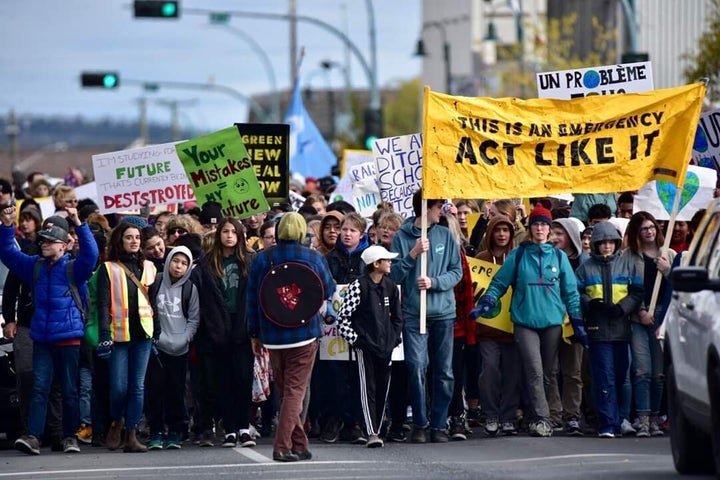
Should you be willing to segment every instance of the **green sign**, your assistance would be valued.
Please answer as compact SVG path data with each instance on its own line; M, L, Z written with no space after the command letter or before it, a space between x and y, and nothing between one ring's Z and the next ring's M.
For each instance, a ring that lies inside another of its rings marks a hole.
M199 203L214 201L220 203L223 215L240 219L270 210L269 206L260 186L251 161L237 129L233 126L210 134L177 144L175 148Z

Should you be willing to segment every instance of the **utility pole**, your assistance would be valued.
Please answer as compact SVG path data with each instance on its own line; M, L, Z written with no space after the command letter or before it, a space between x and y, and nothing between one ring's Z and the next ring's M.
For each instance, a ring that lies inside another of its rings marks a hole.
M182 101L178 100L155 99L156 104L169 107L171 115L171 123L172 141L177 141L182 140L179 119L179 106L189 106L196 103L196 99L191 99Z
M8 116L8 121L6 127L6 135L8 136L9 144L9 151L11 167L11 172L14 172L17 166L17 161L19 149L19 127L17 123L17 120L14 109L11 109Z
M290 59L289 57L290 65L290 73L291 71L290 85L294 86L298 76L298 72L297 25L297 7L296 0L289 0L289 9L288 13L289 19L289 31Z
M144 146L148 144L149 140L148 126L147 119L147 97L141 97L137 100L139 107L139 120L140 138Z

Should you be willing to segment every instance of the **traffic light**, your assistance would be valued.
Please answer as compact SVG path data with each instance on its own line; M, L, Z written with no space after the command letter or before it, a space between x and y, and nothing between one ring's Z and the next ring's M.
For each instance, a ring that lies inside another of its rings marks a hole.
M134 0L134 18L179 18L180 14L179 1L153 0Z
M105 71L106 72L83 72L81 75L81 87L99 87L109 89L117 88L120 82L118 73Z
M383 128L382 109L366 109L364 113L364 120L365 128L364 133L365 145L368 150L372 150L373 145L375 141L383 136Z

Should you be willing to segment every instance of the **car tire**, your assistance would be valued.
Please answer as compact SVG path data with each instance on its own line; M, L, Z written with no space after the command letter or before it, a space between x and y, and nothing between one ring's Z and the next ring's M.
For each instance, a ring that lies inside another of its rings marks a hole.
M671 447L675 469L682 474L705 474L714 472L714 463L712 459L712 450L709 437L690 423L685 416L677 397L678 393L673 366L670 364L667 375L668 393L668 409L670 424Z

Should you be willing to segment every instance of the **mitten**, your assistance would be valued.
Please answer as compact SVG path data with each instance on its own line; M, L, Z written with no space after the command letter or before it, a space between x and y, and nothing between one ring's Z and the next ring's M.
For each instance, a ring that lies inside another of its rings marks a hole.
M104 330L99 332L99 341L97 346L96 351L98 358L105 360L109 358L112 352L113 342L109 331Z
M495 305L495 301L494 301L486 296L482 296L477 306L471 311L470 316L471 319L474 320L487 314Z
M585 349L589 348L589 344L588 337L582 318L571 318L570 322L573 328L573 334L570 338L571 342L580 343Z

